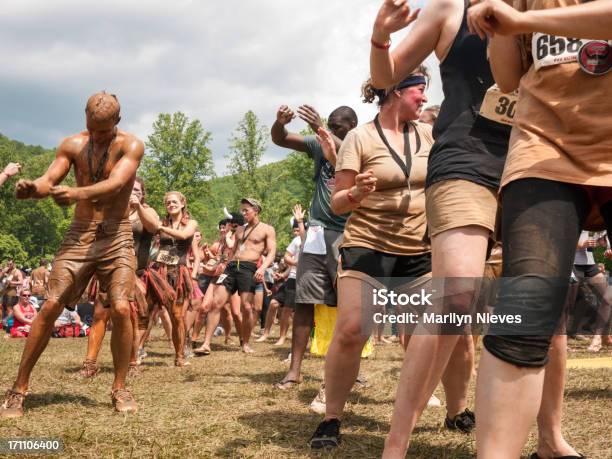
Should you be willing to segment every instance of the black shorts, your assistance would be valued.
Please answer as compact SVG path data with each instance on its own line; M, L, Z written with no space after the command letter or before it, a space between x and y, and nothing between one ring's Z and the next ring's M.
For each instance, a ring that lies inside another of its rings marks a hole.
M576 276L580 279L591 278L595 276L600 273L598 266L596 264L578 265L574 265L574 269Z
M198 285L203 295L204 294L205 294L208 288L211 283L215 283L217 279L217 277L200 274L197 279Z
M361 272L373 278L416 278L431 272L431 252L417 255L407 256L401 256L385 253L368 248L358 247L346 247L340 249L342 271L351 270Z
M284 304L285 300L285 283L284 281L272 295L271 299L277 301L281 306Z
M253 277L257 269L256 263L245 261L232 261L228 263L223 275L219 276L219 280L223 279L220 283L228 290L230 294L234 294L237 290L240 294L244 292L254 293L257 283Z
M290 278L285 282L284 286L284 301L281 306L292 308L295 307L296 287L296 278Z
M552 336L562 330L558 326L561 321L566 302L570 276L575 258L576 244L594 205L584 186L536 178L525 178L512 181L502 189L503 278L494 308L494 313L499 316L521 316L520 325L508 323L491 323L487 334L483 339L483 345L494 356L508 363L521 367L544 367L548 361L548 352ZM598 206L609 234L612 234L612 199Z

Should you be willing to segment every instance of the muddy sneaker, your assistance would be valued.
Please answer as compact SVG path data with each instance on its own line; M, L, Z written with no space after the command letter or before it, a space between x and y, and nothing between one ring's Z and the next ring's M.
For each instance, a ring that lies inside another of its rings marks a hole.
M84 378L92 378L96 376L99 371L99 368L95 360L92 360L86 359L83 363L82 369L80 371L80 375Z
M452 419L448 418L448 415L445 419L445 425L447 429L454 430L459 430L465 433L470 433L475 428L476 424L475 418L475 414L466 408L463 412L459 414Z
M340 421L337 419L330 419L330 420L321 422L312 436L309 441L309 444L312 449L330 449L337 448L341 442L340 427Z
M0 407L0 418L13 418L22 417L24 414L23 405L25 398L25 394L20 393L12 390L7 390L5 397L4 403Z
M127 389L116 389L111 392L111 394L113 405L116 411L125 413L130 412L135 413L137 410L137 405L133 396L131 392Z
M323 383L320 388L319 392L310 405L310 410L318 414L325 414L326 408L326 404L325 387Z

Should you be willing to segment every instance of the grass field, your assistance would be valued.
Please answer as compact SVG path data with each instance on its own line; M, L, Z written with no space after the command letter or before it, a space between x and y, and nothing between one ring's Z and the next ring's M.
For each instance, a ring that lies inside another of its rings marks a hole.
M270 344L255 344L256 355L247 356L239 352L237 347L215 345L211 356L191 359L191 368L177 369L173 367L173 354L168 342L160 338L158 332L150 344L142 375L129 382L141 409L136 415L126 416L113 413L109 395L112 376L112 367L107 335L100 360L102 372L94 380L81 380L78 372L85 351L86 339L53 339L35 369L26 404L27 416L21 419L0 421L0 438L17 437L58 437L64 440L66 457L247 457L268 458L327 457L311 453L305 444L321 417L308 411L308 405L318 391L322 373L322 359L308 357L304 363L305 381L299 388L286 392L275 391L273 384L285 375L288 344L278 349ZM367 458L380 457L390 418L402 355L397 345L378 346L373 355L362 363L362 373L368 377L369 386L351 395L343 428L343 445L332 457L347 458ZM568 371L564 420L564 431L569 442L590 458L612 458L612 368L575 368ZM475 438L441 429L444 407L427 409L418 425L409 449L409 458L466 458L475 456ZM0 388L8 387L14 377L23 345L23 341L2 339L0 343ZM592 358L584 350L585 345L571 342L577 349L572 358ZM532 432L524 456L534 450L535 436ZM443 400L443 393L439 388L435 393ZM598 356L612 358L609 351Z

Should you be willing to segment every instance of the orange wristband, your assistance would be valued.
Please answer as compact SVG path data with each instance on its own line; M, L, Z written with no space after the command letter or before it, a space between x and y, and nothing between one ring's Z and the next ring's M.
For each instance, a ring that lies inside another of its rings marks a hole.
M387 50L391 47L391 43L392 43L391 39L390 39L385 43L382 44L375 41L373 40L375 39L371 39L371 45L376 48L378 49Z

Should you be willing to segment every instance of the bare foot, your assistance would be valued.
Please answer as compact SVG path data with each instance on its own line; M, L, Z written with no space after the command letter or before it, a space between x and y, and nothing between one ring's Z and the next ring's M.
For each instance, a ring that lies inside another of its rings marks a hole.
M252 354L256 352L247 344L249 343L244 343L242 346L242 351L247 354Z
M209 346L205 344L203 344L203 345L197 348L193 351L195 355L200 356L205 356L210 354L211 352L211 350Z
M225 339L224 343L227 345L232 345L236 342L229 336L226 336Z
M175 367L184 367L191 366L191 363L185 360L183 359L185 358L176 358L175 361Z
M274 344L274 346L279 346L283 345L286 339L285 337L280 337Z
M264 342L268 339L268 335L264 333L260 337L255 340L255 342Z
M602 346L602 340L601 336L597 335L595 335L587 349L587 351L593 353L597 353L601 350Z

